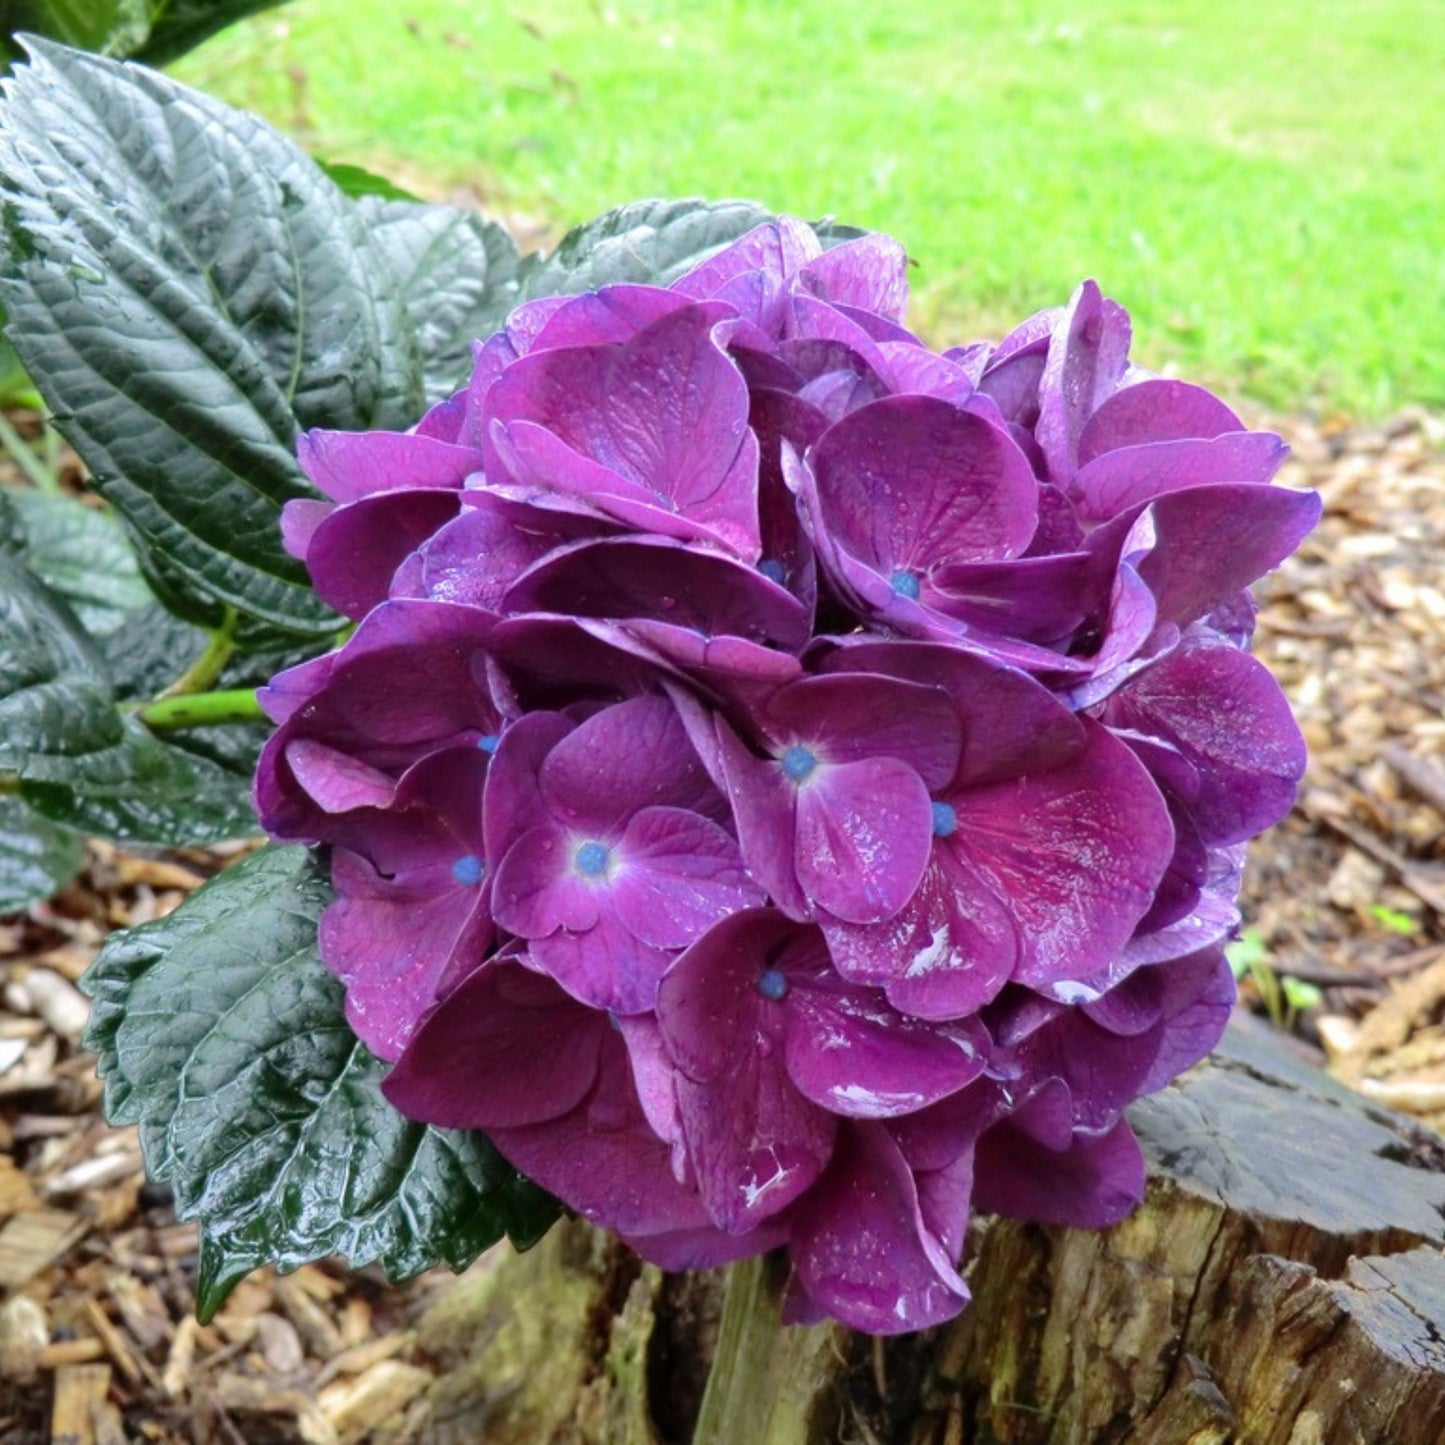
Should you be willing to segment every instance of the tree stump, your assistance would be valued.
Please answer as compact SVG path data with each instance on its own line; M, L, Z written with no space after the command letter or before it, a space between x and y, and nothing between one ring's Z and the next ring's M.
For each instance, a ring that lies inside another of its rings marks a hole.
M788 1330L777 1322L778 1262L752 1260L720 1276L666 1277L578 1223L562 1227L531 1255L510 1258L461 1281L423 1326L423 1343L450 1370L435 1393L430 1440L627 1445L796 1445L840 1441L957 1445L1437 1445L1445 1439L1445 1148L1436 1136L1288 1058L1278 1040L1236 1027L1213 1058L1131 1113L1151 1168L1147 1198L1135 1215L1108 1232L1045 1228L1001 1220L980 1221L971 1243L973 1304L956 1323L917 1335L879 1342L833 1326Z

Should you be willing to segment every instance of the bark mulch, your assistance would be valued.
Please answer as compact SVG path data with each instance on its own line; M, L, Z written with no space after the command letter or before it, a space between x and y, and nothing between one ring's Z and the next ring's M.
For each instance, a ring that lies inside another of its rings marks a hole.
M450 1277L440 1271L399 1289L327 1261L283 1278L262 1271L244 1282L207 1327L192 1315L196 1229L175 1221L167 1191L145 1183L135 1131L104 1125L90 1057L78 1048L87 1005L74 986L109 928L161 916L225 860L215 853L138 857L93 844L86 874L48 903L0 925L0 1445L122 1445L122 1441L343 1444L424 1439L432 1364L419 1351L413 1326ZM1311 748L1311 767L1294 813L1253 848L1244 901L1254 964L1240 1003L1290 1026L1281 1039L1380 1101L1445 1128L1445 572L1445 423L1413 411L1376 430L1297 418L1283 427L1295 449L1286 480L1323 491L1326 519L1294 560L1261 587L1258 650L1287 687Z

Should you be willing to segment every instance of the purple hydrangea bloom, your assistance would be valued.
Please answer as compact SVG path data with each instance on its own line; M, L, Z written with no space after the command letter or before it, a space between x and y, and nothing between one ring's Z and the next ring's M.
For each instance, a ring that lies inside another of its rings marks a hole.
M1234 992L1223 948L1236 928L1241 845L1289 809L1305 759L1280 689L1246 650L1254 620L1247 588L1290 553L1318 516L1318 498L1271 484L1285 449L1198 386L1145 374L1129 361L1129 317L1090 281L1001 340L937 353L906 329L907 256L892 239L869 234L829 246L804 222L782 217L750 232L668 286L632 285L528 301L477 346L471 382L405 433L309 433L300 460L322 496L288 505L284 533L326 600L358 623L339 650L277 676L263 696L277 727L257 770L256 802L272 835L328 848L335 894L319 937L359 1037L393 1065L386 1094L410 1117L485 1132L513 1165L665 1268L703 1267L782 1246L792 1259L786 1313L890 1334L947 1320L968 1300L958 1268L971 1208L1089 1227L1118 1221L1142 1193L1142 1162L1123 1110L1203 1056L1220 1036Z

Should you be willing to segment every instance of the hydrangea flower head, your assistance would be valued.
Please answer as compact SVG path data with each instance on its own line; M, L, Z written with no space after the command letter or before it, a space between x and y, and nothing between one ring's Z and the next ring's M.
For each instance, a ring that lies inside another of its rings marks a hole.
M483 1129L517 1168L666 1268L704 1267L783 1246L792 1260L787 1313L889 1334L946 1320L968 1301L958 1264L971 1207L1085 1226L1118 1221L1140 1197L1144 1171L1123 1110L1206 1054L1225 1027L1241 844L1289 809L1305 757L1280 689L1246 650L1254 616L1246 588L1294 549L1319 513L1317 497L1270 484L1286 449L1198 386L1149 376L1129 362L1129 317L1090 281L995 344L935 352L905 328L907 257L890 238L866 235L829 246L805 223L782 218L758 227L674 282L530 300L478 346L471 383L404 433L309 433L300 458L322 496L287 507L285 533L326 599L358 624L339 651L276 677L264 696L277 727L257 772L257 802L272 835L328 847L335 893L320 938L361 1039L394 1064L385 1091L403 1113L444 1126Z

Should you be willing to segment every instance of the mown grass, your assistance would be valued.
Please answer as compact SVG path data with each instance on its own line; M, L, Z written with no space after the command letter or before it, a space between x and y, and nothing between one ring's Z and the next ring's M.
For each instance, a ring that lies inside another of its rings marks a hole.
M898 234L915 258L916 321L938 339L993 334L1092 275L1133 312L1138 354L1274 406L1330 406L1376 416L1412 401L1445 408L1445 35L1437 0L1085 0L973 5L955 0L519 0L298 0L220 37L179 67L180 75L284 125L320 154L476 188L495 206L567 224L641 195L744 195L809 217L827 213Z

